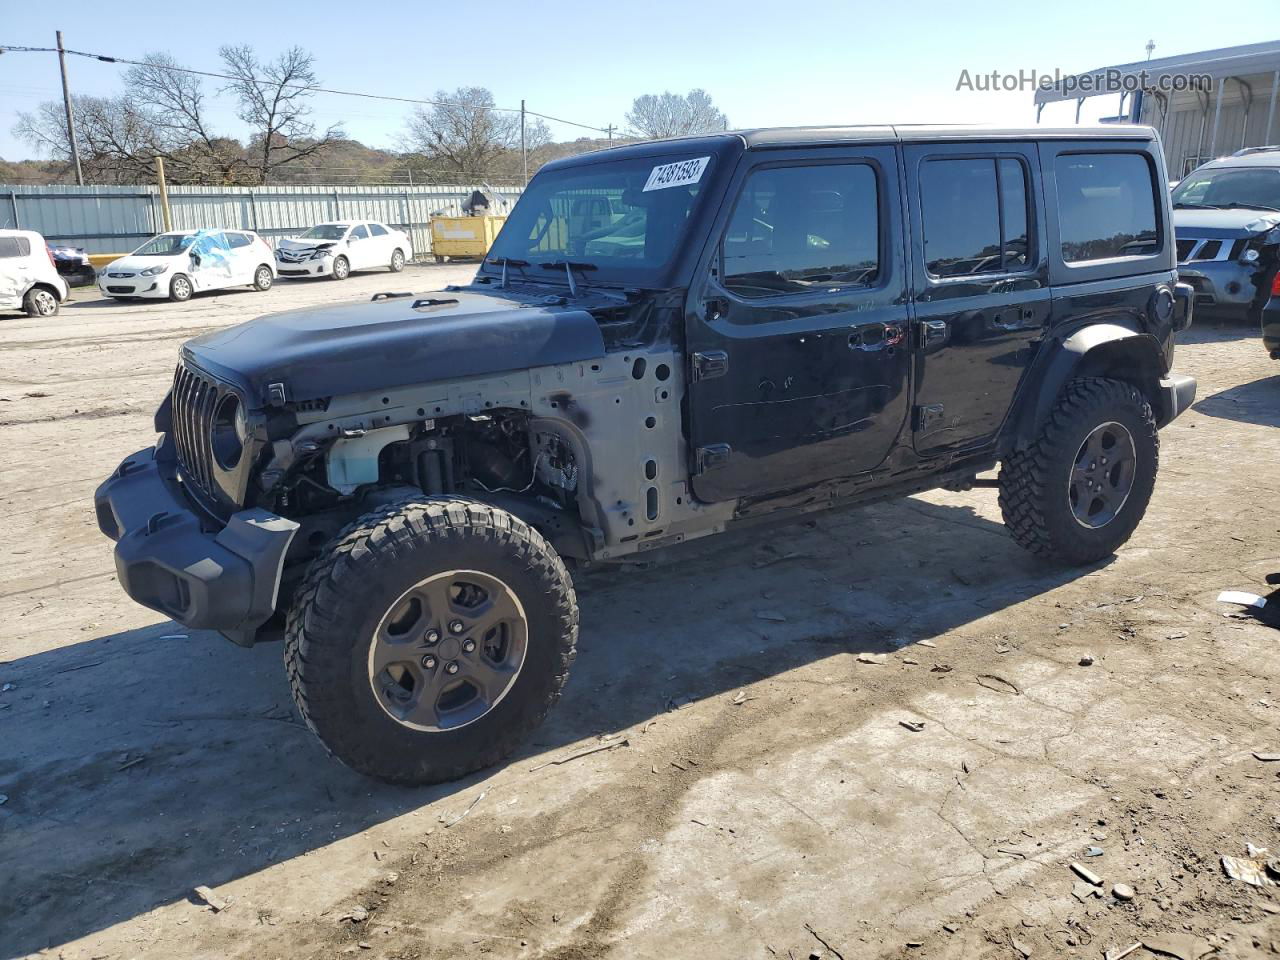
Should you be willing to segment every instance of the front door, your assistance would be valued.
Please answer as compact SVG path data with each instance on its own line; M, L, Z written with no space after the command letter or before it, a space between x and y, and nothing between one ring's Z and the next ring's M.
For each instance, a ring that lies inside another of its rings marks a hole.
M353 227L348 236L348 258L351 269L365 269L374 265L371 247L372 243L367 228L363 223Z
M696 496L705 502L769 494L870 471L883 462L900 433L908 412L908 317L897 153L892 145L831 149L821 161L779 150L754 158L735 174L731 204L721 217L715 249L688 298L686 336L691 365L689 393Z
M993 440L1007 415L1015 392L1050 317L1050 299L1038 160L1035 144L1004 143L911 145L904 149L911 210L912 235L923 240L912 245L916 356L913 434L916 451L927 453L981 446Z

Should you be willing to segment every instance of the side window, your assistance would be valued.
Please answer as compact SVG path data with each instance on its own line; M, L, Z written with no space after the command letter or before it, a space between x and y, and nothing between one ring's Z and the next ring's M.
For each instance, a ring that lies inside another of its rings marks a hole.
M353 240L366 239L370 235L364 224L362 224L355 227L351 232L348 239Z
M1062 154L1055 158L1055 170L1062 256L1067 263L1156 254L1160 249L1160 239L1156 229L1155 190L1152 169L1145 156L1137 153L1112 153L1108 154Z
M252 243L251 239L247 234L232 232L228 232L226 235L229 246L233 249L248 247Z
M0 239L0 258L11 258L24 257L30 255L30 241L25 237L5 237Z
M382 225L375 223L370 223L368 226L370 234L375 237L387 236L388 232Z
M762 297L801 292L830 285L868 285L874 283L879 273L880 251L879 199L876 170L866 163L852 163L763 169L753 172L745 182L722 243L723 281L725 288L743 297Z
M1023 269L1033 262L1029 238L1028 196L1026 170L1022 162L1014 158L927 159L920 168L920 187L926 268L932 276L940 278L998 273Z

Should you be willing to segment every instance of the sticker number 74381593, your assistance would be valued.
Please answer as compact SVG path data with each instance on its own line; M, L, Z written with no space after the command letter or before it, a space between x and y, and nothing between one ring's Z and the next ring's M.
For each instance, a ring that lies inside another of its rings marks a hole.
M653 168L643 189L644 192L698 183L711 157L701 157L657 166Z

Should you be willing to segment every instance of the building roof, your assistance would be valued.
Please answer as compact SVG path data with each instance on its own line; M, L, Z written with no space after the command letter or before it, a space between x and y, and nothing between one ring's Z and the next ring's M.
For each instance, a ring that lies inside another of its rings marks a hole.
M1146 87L1153 87L1161 76L1204 74L1214 78L1252 75L1280 70L1280 40L1243 45L1105 67L1063 77L1064 81L1077 80L1082 77L1090 77L1092 90L1082 93L1081 84L1064 83L1048 89L1037 89L1033 102L1040 104L1076 99L1083 97L1121 93L1121 86L1107 86L1107 74L1113 71L1116 77L1145 75Z

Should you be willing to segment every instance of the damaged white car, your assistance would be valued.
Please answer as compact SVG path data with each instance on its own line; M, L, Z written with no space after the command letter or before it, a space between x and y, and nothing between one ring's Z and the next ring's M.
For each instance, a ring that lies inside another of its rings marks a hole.
M130 254L112 262L99 273L99 288L106 297L115 299L166 298L176 302L185 302L198 292L237 286L251 286L260 292L270 289L276 277L270 246L260 236L250 231L212 230L162 232Z
M30 317L47 317L56 315L60 304L69 296L69 287L59 275L43 236L33 231L0 229L0 311L24 310Z
M336 280L345 279L354 270L387 268L394 273L400 272L408 260L412 259L412 245L406 233L380 222L352 220L343 220L317 224L296 238L282 239L277 243L276 262L278 273L285 277L330 277Z

